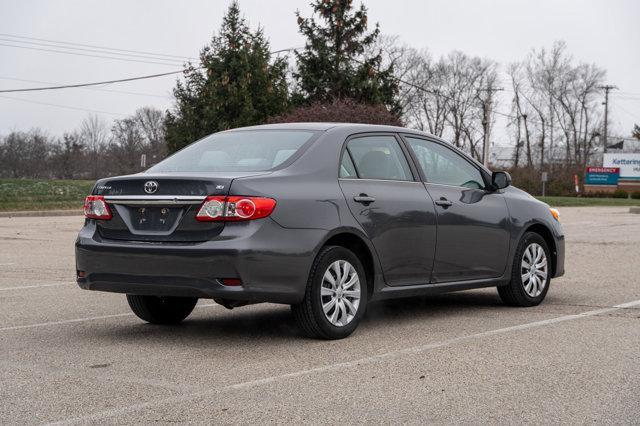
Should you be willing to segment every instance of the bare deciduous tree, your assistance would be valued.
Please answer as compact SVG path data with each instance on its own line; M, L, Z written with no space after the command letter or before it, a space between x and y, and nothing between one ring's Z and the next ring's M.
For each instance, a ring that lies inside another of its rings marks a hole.
M582 168L586 166L595 150L601 124L601 115L598 102L600 96L599 87L604 80L605 71L594 65L581 63L575 65L573 59L566 52L565 42L556 42L550 50L543 49L533 50L523 62L512 64L507 68L513 92L512 112L515 116L510 123L516 127L515 133L516 151L523 136L526 150L527 166L534 166L534 160L539 168L545 168L547 164L560 162Z
M486 127L484 121L492 122L495 102L491 95L497 84L497 64L493 61L476 57L471 57L461 52L454 52L434 62L427 52L408 49L403 51L406 58L402 62L410 65L411 69L404 74L403 82L400 86L402 92L408 94L404 106L404 116L407 124L440 137L446 137L456 146L465 150L478 159L482 157L482 143Z
M86 117L81 124L79 132L79 136L87 151L89 164L86 169L90 171L89 178L96 179L100 177L108 166L103 164L104 160L103 155L107 147L110 140L110 135L108 127L105 121L101 119L98 115L93 114Z

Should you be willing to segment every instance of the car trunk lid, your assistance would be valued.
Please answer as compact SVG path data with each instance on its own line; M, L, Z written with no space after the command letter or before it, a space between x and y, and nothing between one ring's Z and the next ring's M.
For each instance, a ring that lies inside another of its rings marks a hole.
M224 227L224 222L201 222L196 220L197 210L208 195L227 195L233 179L257 174L259 173L227 174L211 174L206 176L160 174L156 175L142 174L105 179L98 182L94 190L94 195L102 195L112 211L113 218L107 221L97 220L98 231L103 238L117 240L188 243L211 240L221 233Z

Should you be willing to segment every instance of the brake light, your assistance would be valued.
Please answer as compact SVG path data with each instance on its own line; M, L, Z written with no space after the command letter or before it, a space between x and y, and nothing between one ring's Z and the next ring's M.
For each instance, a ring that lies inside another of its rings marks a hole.
M113 217L110 209L106 203L103 196L90 195L85 198L84 207L84 213L87 218L103 220L109 220Z
M276 201L270 198L260 197L228 196L210 196L205 199L196 216L197 221L237 221L252 220L266 217L270 215L275 207Z

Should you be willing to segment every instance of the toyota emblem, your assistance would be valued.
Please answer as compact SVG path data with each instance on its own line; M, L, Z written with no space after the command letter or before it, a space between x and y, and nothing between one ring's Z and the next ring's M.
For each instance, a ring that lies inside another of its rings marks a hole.
M144 185L144 191L149 194L152 194L156 192L158 188L159 184L155 181L146 181Z

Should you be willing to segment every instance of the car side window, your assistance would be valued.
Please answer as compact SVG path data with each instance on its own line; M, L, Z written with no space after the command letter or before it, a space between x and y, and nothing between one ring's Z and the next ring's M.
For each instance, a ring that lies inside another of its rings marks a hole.
M395 137L383 135L381 136L368 136L358 137L350 140L347 145L347 149L353 159L359 177L363 179L371 179L392 180L409 181L413 179L408 163L402 150Z
M480 171L458 153L438 143L418 138L410 137L404 137L413 151L426 178L427 182L448 185L465 187L475 189L482 189L485 187L484 180Z
M342 159L340 167L339 178L357 178L357 173L354 166L349 153L345 150L343 153Z

